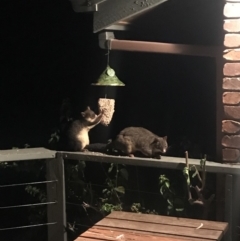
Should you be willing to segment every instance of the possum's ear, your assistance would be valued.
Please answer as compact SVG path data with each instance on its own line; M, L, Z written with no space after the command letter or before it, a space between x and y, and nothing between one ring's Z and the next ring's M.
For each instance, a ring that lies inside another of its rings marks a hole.
M90 110L90 108L91 107L87 106L87 110Z
M156 136L156 139L155 137L152 143L153 144L155 144L159 142L159 140Z
M167 136L164 136L163 138L166 142L167 140Z
M81 112L82 117L85 117L85 112Z

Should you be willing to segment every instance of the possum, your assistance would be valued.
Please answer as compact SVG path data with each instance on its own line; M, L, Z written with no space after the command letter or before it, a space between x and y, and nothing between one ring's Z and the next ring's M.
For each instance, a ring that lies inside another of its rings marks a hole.
M139 152L142 153L145 157L149 157L156 158L160 159L162 154L166 152L168 147L167 138L167 136L161 137L160 137L156 135L150 131L142 127L128 127L124 129L117 135L117 136L109 145L109 147L120 151L126 154L131 157L134 157L135 152Z
M84 112L81 112L81 118L73 121L71 122L66 131L66 139L67 150L70 151L85 151L85 147L90 144L89 143L89 135L88 135L90 130L101 122L103 113L101 111L99 115L97 115L91 110L89 106L88 106Z

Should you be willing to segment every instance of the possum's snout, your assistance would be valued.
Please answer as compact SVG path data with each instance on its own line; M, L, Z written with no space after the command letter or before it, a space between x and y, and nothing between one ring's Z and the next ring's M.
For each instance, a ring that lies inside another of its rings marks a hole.
M162 153L166 153L167 149L165 148L163 148Z

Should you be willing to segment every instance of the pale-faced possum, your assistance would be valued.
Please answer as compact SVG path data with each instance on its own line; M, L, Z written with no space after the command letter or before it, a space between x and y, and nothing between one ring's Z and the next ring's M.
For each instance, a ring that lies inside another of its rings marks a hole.
M123 129L117 136L115 140L110 144L113 149L119 150L128 155L132 157L133 157L136 152L141 152L144 156L148 157L157 158L161 158L161 154L165 153L167 151L168 145L167 140L167 136L163 137L160 137L156 135L150 131L144 128L140 127L130 127Z
M86 145L89 145L89 136L88 134L90 130L91 129L101 122L102 117L103 113L101 113L97 115L89 108L91 107L87 107L87 109L83 112L81 112L81 118L71 122L66 132L67 146L68 151L83 151Z

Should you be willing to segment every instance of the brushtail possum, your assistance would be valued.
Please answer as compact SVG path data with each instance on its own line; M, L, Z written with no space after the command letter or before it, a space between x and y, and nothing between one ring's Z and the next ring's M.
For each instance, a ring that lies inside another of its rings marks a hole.
M161 158L161 154L165 153L167 151L168 145L167 140L167 136L163 137L160 137L156 135L150 131L144 128L140 127L129 127L124 129L117 135L116 139L112 141L109 145L109 147L123 152L124 153L132 157L133 157L136 152L141 152L144 156L148 157L157 158Z
M69 126L66 131L67 147L68 151L84 151L84 149L88 144L89 146L89 131L94 127L101 122L102 117L103 113L102 112L98 115L96 115L94 111L91 110L89 106L88 106L84 112L81 112L81 118L71 122Z

